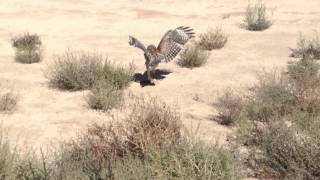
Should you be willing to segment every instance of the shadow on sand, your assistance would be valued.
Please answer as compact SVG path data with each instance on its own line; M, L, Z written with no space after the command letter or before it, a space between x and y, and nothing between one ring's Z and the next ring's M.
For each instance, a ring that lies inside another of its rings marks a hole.
M151 81L149 81L147 76L147 72L146 70L143 74L139 73L135 73L134 76L134 80L135 82L139 82L141 86L142 87L150 85L152 86L156 85L149 82ZM153 78L157 80L163 79L169 74L173 72L166 70L162 70L156 69L154 75L154 77Z

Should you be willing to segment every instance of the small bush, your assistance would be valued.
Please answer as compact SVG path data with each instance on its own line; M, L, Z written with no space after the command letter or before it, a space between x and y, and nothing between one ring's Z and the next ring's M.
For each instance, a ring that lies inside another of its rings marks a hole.
M294 178L309 179L315 179L320 177L320 149L319 132L313 131L310 135L310 131L302 131L298 129L293 127L289 127L283 123L274 125L266 131L263 141L260 146L264 158L261 160L265 163L270 167L277 172L279 172L281 176Z
M100 125L96 124L90 125L86 131L81 133L79 136L67 142L62 143L60 147L56 147L47 153L41 152L40 157L33 154L28 154L24 155L17 153L10 148L8 141L4 141L0 138L0 171L1 179L75 179L160 179L224 179L231 180L239 178L238 164L232 153L226 150L216 146L210 146L200 142L192 142L180 135L181 128L180 119L175 110L162 102L158 102L154 99L148 99L138 97L131 106L135 108L129 112L127 119L120 123L111 123L108 125Z
M316 60L309 58L304 58L298 61L293 61L288 64L287 73L273 73L263 74L259 77L257 85L251 90L249 95L245 100L245 106L242 113L245 117L238 124L237 141L245 144L249 150L248 162L246 163L255 171L257 178L304 179L316 179L320 177L319 164L320 143L319 138L320 118L319 91L320 93L319 73L320 67Z
M90 147L94 148L95 154L98 154L102 156L107 156L112 158L116 158L131 155L138 157L144 157L149 147L159 147L179 143L181 136L181 129L182 127L180 117L174 109L162 102L158 102L155 98L148 99L140 97L132 97L134 103L129 105L132 109L122 123L118 124L112 124L107 126L95 124L89 128L87 133L79 140L94 144L94 146L90 145Z
M112 86L116 87L120 89L125 87L128 85L132 78L134 68L131 64L130 67L126 67L116 66L109 61L108 60L104 60L102 56L97 54L80 52L81 53L72 52L68 51L62 55L57 57L54 62L47 67L47 72L46 76L49 80L49 83L53 86L61 89L72 90L80 90L89 89L93 87L96 82L103 81L108 82Z
M209 146L201 143L193 144L182 143L182 144L163 147L159 149L154 149L147 153L146 158L142 161L128 161L126 160L116 169L118 173L115 175L115 179L206 179L231 180L239 178L238 167L237 161L233 158L231 153L221 148L214 146Z
M104 82L98 82L100 83L96 83L89 94L87 98L87 102L90 108L94 109L99 110L107 111L113 108L118 107L120 106L122 101L123 101L123 92L115 87L111 86Z
M261 1L257 1L254 5L249 4L247 7L245 15L245 19L244 21L247 29L251 31L260 31L264 30L268 28L273 24L267 15L266 8L265 4Z
M215 30L211 29L209 30L205 33L200 35L199 37L200 39L198 43L201 48L205 50L209 50L210 51L214 49L218 49L222 48L226 44L228 40L228 36L225 34L223 32L221 28L216 28Z
M16 107L17 103L17 95L15 94L11 91L3 91L1 92L0 93L0 111L11 111Z
M140 97L135 99L134 104L131 106L133 107L128 117L125 121L128 126L128 131L129 135L128 138L134 149L138 150L138 153L142 153L147 151L149 146L155 147L159 147L163 145L167 145L174 144L178 143L181 137L181 130L182 126L180 116L175 110L175 109L158 100L154 98L148 99Z
M12 48L13 46L16 50L15 55L15 61L28 64L40 62L42 59L42 47L41 49L42 43L39 36L36 34L32 34L26 33L23 35L12 38Z
M214 146L209 146L201 143L195 144L189 144L186 142L169 146L164 146L156 148L150 148L146 153L143 159L133 156L126 156L121 158L113 159L99 156L100 158L96 157L96 151L81 149L82 144L75 144L69 149L72 153L62 158L59 164L61 165L57 174L64 179L75 179L79 178L98 179L135 179L133 180L147 179L222 179L232 180L239 178L238 164L236 160L230 152L221 148ZM77 153L75 154L74 149Z
M94 179L104 178L108 179L206 179L210 178L219 179L235 179L239 176L237 162L232 156L232 154L215 146L211 147L201 143L197 144L191 144L182 138L180 132L182 128L179 115L175 111L167 105L153 98L149 99L140 97L134 97L134 103L129 105L132 109L122 124L99 125L95 124L89 127L87 131L69 144L64 147L61 153L59 163L59 174L64 174L65 177L78 177L86 177Z
M320 113L319 105L320 101L320 76L319 74L320 66L315 60L311 59L304 59L294 62L290 62L288 65L288 78L293 88L293 92L298 100L302 110L308 111L310 113Z
M207 52L203 50L197 45L193 44L194 45L190 45L184 50L180 53L180 57L177 62L178 66L190 68L199 67L205 64L207 60L208 56Z
M14 163L13 163L16 159L16 153L13 151L9 141L4 135L2 131L0 131L0 175L1 179L6 178L4 177L9 177L10 174L14 173Z
M251 89L251 94L247 100L246 109L248 117L253 120L257 120L263 122L272 121L279 117L287 115L293 112L293 111L297 105L297 100L295 96L292 92L292 88L287 79L282 73L274 72L264 73L260 75L259 80L256 86Z
M320 59L320 43L319 34L317 31L311 39L309 36L309 38L304 35L300 34L297 43L297 48L295 49L291 49L292 53L291 54L292 57L301 58L303 58Z
M243 99L232 90L230 89L226 89L222 95L218 97L214 105L218 111L218 115L217 118L218 122L224 125L231 125L236 123L240 118L243 106Z

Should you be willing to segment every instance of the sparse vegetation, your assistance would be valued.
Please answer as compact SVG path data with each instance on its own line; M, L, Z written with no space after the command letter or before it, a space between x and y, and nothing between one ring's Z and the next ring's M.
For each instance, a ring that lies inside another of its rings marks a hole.
M17 99L18 99L16 94L11 90L7 90L1 89L0 92L0 111L10 111L14 110L15 106L16 108L17 103Z
M15 151L12 151L7 141L0 141L0 157L1 163L0 170L1 178L8 179L107 179L222 179L231 180L239 178L238 169L238 165L231 152L216 146L210 146L200 142L194 143L180 136L181 127L180 118L176 111L165 104L154 99L137 98L133 104L133 108L126 120L122 123L112 123L108 125L103 125L93 124L84 132L77 137L67 143L63 143L59 148L56 148L53 154L41 152L40 158L33 156L23 156Z
M208 56L208 53L200 48L200 46L195 44L190 44L192 45L187 46L185 50L184 50L180 53L180 57L177 62L178 65L182 67L192 68L197 67L199 67L205 64L207 60Z
M14 47L16 51L15 52L15 61L18 62L28 64L40 62L42 59L42 42L40 38L37 34L33 34L25 33L25 34L12 38L12 47Z
M250 89L250 93L246 98L244 102L243 115L238 126L238 131L237 135L238 141L246 145L249 150L250 154L248 158L248 163L251 168L255 170L257 176L261 178L282 178L313 179L319 177L320 173L318 160L320 149L319 132L315 130L319 127L320 109L318 93L320 89L319 83L320 81L319 72L320 68L316 61L312 59L302 59L299 61L293 61L288 64L288 72L282 72L262 73L256 86Z
M228 40L228 36L225 34L221 28L220 28L213 29L209 29L206 33L202 34L200 34L199 38L200 38L198 43L201 48L205 50L209 50L210 51L214 49L218 49L222 48L226 44Z
M271 72L265 72L260 74L259 76L257 85L256 85L250 89L250 94L247 98L247 102L246 106L247 114L248 118L261 122L275 121L272 119L292 113L295 106L297 102L296 96L292 92L292 87L288 84L288 80L286 78L282 73L277 71Z
M135 98L134 103L132 106L132 110L129 115L125 122L128 126L129 130L127 131L132 135L127 139L130 139L130 143L138 147L133 148L135 149L139 149L143 152L146 152L148 147L160 147L164 145L171 145L179 143L181 139L181 130L182 126L180 116L173 107L171 107L160 101L154 98L149 99L140 97L139 98Z
M48 65L46 73L46 77L48 78L50 84L54 87L62 89L71 90L78 90L91 89L96 82L103 81L107 82L109 86L115 87L121 89L128 85L132 78L134 67L131 65L127 67L116 66L108 60L104 60L104 59L101 55L94 53L74 52L68 51L62 55L57 57L53 63Z
M220 95L214 103L213 105L215 106L218 112L218 114L216 118L215 118L220 124L227 125L232 125L239 121L241 117L241 115L243 103L242 97L234 92L232 89L229 88L224 91L222 95Z
M320 59L320 40L319 33L317 32L315 32L312 38L310 37L308 37L302 34L300 34L297 42L297 48L295 49L291 49L292 52L291 55L293 57L299 58L303 58Z
M91 90L87 98L87 102L90 108L98 110L108 111L109 110L120 106L123 100L123 94L122 90L116 88L116 87L108 85L107 86L105 82L97 82L99 83L95 83L95 84Z
M271 125L269 129L264 131L264 137L261 144L259 145L263 158L259 159L263 163L270 167L281 176L286 176L290 179L312 179L316 178L320 176L320 142L319 138L320 133L316 131L308 129L309 130L304 130L294 125L290 127L284 123L279 123L277 124ZM316 128L319 128L319 123L319 119L313 119L318 122L313 122L313 126L317 124ZM303 121L308 121L312 120L304 117ZM309 128L315 128L310 126Z
M267 14L267 9L264 3L260 0L259 0L254 3L256 4L248 4L246 11L245 16L244 22L247 29L251 31L262 31L269 28L272 24L271 20L270 19Z

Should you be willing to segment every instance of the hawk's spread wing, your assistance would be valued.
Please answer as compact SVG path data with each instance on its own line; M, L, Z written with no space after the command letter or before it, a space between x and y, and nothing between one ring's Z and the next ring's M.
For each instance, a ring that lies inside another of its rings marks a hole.
M159 52L165 60L167 62L171 60L180 52L183 47L183 45L187 43L189 39L193 38L195 33L192 31L194 30L189 27L188 27L181 26L173 30L169 30L163 37L160 42L157 48Z
M129 45L139 48L145 52L146 52L146 48L145 47L140 41L135 38L131 36L129 36Z

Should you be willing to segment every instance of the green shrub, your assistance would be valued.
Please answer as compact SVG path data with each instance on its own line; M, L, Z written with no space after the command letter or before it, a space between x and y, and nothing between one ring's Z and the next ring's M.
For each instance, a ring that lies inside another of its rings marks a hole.
M199 67L205 64L207 60L208 56L208 53L200 48L198 45L194 44L187 46L187 48L180 53L180 57L177 62L178 65L182 67L192 68L197 67Z
M115 66L114 64L107 60L104 61L103 57L100 55L92 53L87 53L81 52L79 53L67 51L66 53L62 55L57 57L53 63L48 65L46 73L46 77L49 79L49 83L53 86L61 89L72 90L80 90L89 89L93 87L96 82L103 81L108 82L112 86L116 87L120 89L125 87L128 85L132 78L134 67L131 65L128 67Z
M306 35L300 34L297 43L297 48L295 49L291 49L292 53L291 54L292 57L301 58L303 58L320 59L320 44L319 33L317 32L315 32L313 38L304 36Z
M240 120L243 106L243 99L232 90L228 88L224 91L222 95L221 94L213 104L218 111L217 121L221 124L226 125L231 125L236 123L236 122Z
M218 49L222 48L226 44L228 40L228 36L224 33L223 32L221 28L216 28L215 30L211 29L206 32L207 33L201 34L200 34L199 38L200 38L198 43L201 48L205 50L209 50L210 51L214 49Z
M42 59L42 47L41 49L42 43L39 36L36 34L32 34L26 33L23 35L12 38L12 47L14 47L16 51L15 52L15 61L28 64L40 62Z
M262 1L258 1L253 5L249 4L247 7L245 15L245 19L244 21L247 29L251 31L260 31L264 30L268 28L273 24L267 15L266 7L264 3Z

